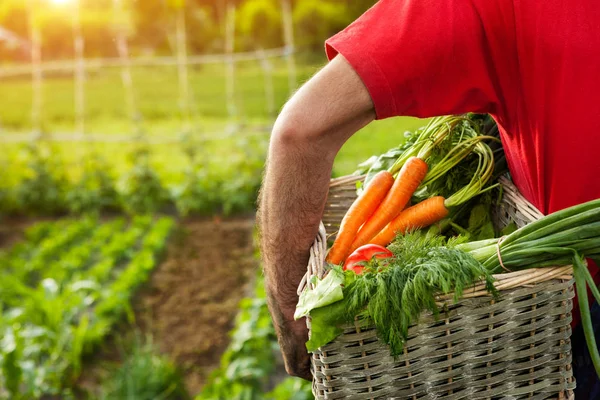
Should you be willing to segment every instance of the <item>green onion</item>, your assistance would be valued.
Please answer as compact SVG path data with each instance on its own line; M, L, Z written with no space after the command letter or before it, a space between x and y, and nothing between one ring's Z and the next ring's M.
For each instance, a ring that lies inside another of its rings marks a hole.
M600 304L600 292L596 286L582 258L600 255L600 199L598 199L556 212L531 223L507 236L501 242L497 239L474 242L457 245L457 248L467 252L480 262L492 273L500 272L503 266L520 270L534 267L555 266L573 264L574 275L583 328L587 344L596 372L600 377L600 358L593 329L586 288L589 286L596 299Z

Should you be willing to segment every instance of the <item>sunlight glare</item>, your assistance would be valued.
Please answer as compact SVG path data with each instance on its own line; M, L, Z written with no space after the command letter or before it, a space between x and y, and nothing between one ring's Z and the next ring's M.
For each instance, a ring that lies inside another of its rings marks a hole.
M52 3L56 5L65 5L71 2L73 0L50 0L51 2Z

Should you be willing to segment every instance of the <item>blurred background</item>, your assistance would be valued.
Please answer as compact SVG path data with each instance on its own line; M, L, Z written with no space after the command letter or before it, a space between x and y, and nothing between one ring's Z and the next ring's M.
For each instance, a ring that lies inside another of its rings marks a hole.
M367 0L0 0L0 399L311 399L310 385L285 376L265 302L255 241L254 212L271 126L285 100L326 62L322 42L350 23L376 2ZM347 142L335 161L334 176L352 173L359 163L402 142L404 133L423 124L414 118L396 118L372 123Z

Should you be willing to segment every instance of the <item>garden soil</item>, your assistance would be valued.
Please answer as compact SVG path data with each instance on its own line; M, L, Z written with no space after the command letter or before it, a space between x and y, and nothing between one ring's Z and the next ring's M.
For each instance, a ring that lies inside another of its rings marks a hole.
M150 281L138 295L134 304L136 320L144 332L152 333L155 342L163 353L171 357L182 370L187 388L191 396L198 393L211 371L219 365L220 358L230 340L228 333L231 329L242 298L251 294L252 285L258 266L253 239L254 218L191 220L183 221L172 235L163 261L154 272Z

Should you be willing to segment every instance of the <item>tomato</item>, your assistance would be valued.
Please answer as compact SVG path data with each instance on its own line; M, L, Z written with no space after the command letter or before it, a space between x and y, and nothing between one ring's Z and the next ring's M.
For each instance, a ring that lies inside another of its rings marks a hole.
M362 274L367 262L369 262L373 259L384 259L392 257L393 253L386 248L375 244L367 244L356 249L346 260L343 266L343 270L351 270L358 274Z

